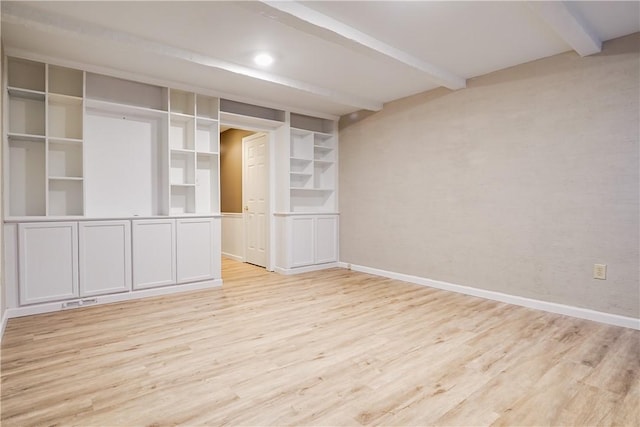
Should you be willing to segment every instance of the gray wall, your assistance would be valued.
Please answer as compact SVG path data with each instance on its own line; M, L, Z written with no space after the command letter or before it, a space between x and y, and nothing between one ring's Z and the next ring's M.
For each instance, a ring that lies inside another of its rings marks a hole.
M467 89L454 92L439 89L387 104L382 111L362 118L343 117L340 135L340 161L341 261L520 296L640 318L639 237L639 154L640 36L636 34L605 43L601 54L583 58L569 52L470 80ZM607 281L592 279L593 263L608 264Z

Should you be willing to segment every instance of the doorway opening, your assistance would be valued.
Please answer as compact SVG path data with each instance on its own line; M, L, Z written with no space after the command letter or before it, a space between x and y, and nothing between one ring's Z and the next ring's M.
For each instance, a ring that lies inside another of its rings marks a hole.
M222 219L222 256L262 267L273 272L270 256L270 202L271 184L269 167L270 147L274 132L244 126L226 125L220 124L220 196Z

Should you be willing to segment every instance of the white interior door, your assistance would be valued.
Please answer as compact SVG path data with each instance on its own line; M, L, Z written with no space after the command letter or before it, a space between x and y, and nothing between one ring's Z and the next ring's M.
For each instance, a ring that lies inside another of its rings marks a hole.
M246 262L260 266L266 267L267 259L266 251L267 243L267 216L268 176L266 164L267 160L267 143L268 137L266 133L258 133L244 138L243 139L243 192L245 235L245 250Z

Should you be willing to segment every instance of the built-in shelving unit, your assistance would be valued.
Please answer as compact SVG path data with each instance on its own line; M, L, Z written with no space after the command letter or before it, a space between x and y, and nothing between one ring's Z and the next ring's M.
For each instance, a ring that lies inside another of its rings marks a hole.
M9 109L8 126L9 176L9 216L52 216L83 215L83 102L84 72L21 59L8 58L8 99Z
M195 214L215 214L219 212L219 98L28 60L10 57L7 61L7 160L6 199L9 217L123 217Z
M156 294L169 293L220 285L219 150L219 98L10 56L5 62L4 156L3 160L4 190L5 280L8 290L8 308L22 315Z
M337 149L333 132L333 122L328 120L295 114L291 113L291 125L289 166L290 174L289 182L290 190L290 212L335 212L336 170Z
M219 137L218 102L217 98L176 90L170 90L170 130L169 134L170 160L170 214L190 214L213 213L219 212L219 186L218 182L219 158Z

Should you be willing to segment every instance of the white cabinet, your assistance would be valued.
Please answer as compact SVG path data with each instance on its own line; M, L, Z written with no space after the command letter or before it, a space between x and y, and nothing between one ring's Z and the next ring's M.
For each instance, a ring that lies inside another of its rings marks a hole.
M338 214L299 215L290 214L278 217L282 224L280 228L286 237L286 250L282 252L283 256L277 261L279 269L288 272L297 268L338 262Z
M291 259L291 267L298 267L313 264L315 259L314 252L314 236L315 232L314 228L315 219L312 217L306 216L308 217L294 217L290 219L291 224L290 225L290 242L292 250Z
M175 219L155 219L153 220L132 220L133 274L133 289L139 289L176 284L176 240Z
M199 281L212 279L220 276L220 250L216 248L220 239L220 219L204 218L195 218L193 219L176 219L177 249L177 282L182 283Z
M334 215L330 216L317 216L315 219L315 263L318 264L338 261L338 252L337 248L338 238L338 217Z
M79 262L80 296L90 296L129 291L131 287L131 238L130 223L127 219L120 221L96 221L79 223Z
M19 303L23 305L67 299L78 297L78 253L77 222L64 222L52 223L35 223L19 224L18 228L19 266Z

